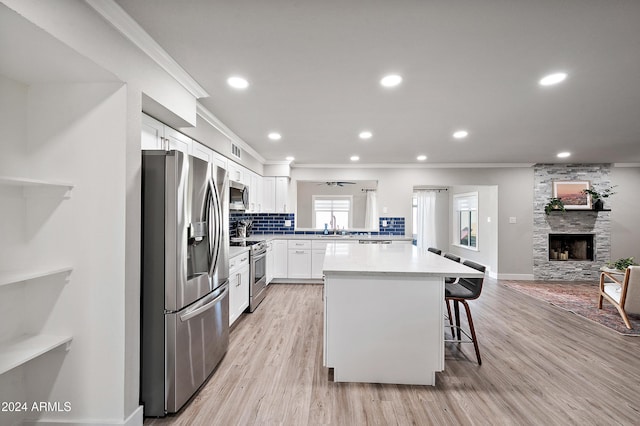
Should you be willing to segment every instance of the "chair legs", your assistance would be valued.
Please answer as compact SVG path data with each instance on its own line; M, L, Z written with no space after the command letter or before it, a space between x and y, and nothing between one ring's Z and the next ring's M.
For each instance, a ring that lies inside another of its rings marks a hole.
M452 328L452 334L455 342L462 342L462 333L464 333L460 325L460 315L459 302L464 305L469 326L470 336L468 336L474 345L474 347L477 359L478 365L482 364L479 348L472 317L471 315L470 308L466 300L455 298L448 299L447 297L446 301L450 324ZM455 327L452 323L451 311L449 305L449 300L453 300L454 304Z

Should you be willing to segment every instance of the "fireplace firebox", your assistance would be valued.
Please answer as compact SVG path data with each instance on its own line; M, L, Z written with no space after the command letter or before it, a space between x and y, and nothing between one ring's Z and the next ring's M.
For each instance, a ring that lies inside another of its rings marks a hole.
M585 261L594 261L594 234L563 234L549 234L549 261L564 261L568 260Z

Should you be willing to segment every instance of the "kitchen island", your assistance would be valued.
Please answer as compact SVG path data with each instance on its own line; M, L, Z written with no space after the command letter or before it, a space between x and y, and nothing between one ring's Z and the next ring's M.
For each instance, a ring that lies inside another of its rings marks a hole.
M355 382L435 385L435 373L444 370L444 277L483 277L481 272L411 245L358 245L337 243L327 248L323 265L324 281L324 366L334 369L334 382Z

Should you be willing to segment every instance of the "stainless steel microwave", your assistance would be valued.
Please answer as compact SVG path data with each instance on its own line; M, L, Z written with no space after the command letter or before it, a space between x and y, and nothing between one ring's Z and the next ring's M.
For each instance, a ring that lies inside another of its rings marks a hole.
M250 188L239 182L233 181L229 181L229 192L230 196L229 205L230 210L239 211L244 211L248 209L249 201L249 189Z

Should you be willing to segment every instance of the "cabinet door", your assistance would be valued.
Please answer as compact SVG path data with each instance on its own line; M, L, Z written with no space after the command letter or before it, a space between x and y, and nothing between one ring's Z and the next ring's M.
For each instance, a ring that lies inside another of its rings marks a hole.
M177 150L189 154L191 150L191 146L192 142L191 138L175 130L165 126L165 138L168 139L169 150Z
M213 150L199 143L199 142L194 141L191 145L191 149L190 154L195 157L199 158L211 163L213 159Z
M276 177L275 199L276 209L276 213L284 213L288 212L288 208L287 204L288 202L288 192L289 178L285 177Z
M288 274L288 257L287 240L274 240L273 243L273 260L274 264L273 273L273 278L287 278Z
M323 275L322 271L325 254L325 249L312 249L312 261L311 274L311 278L318 279L322 279Z
M256 208L255 213L263 213L263 180L262 176L256 174L256 178L253 187L252 192L254 193L255 197Z
M248 176L249 198L249 207L248 212L254 213L258 212L257 193L257 181L258 175L251 171L246 171L244 176Z
M238 310L239 304L239 295L240 277L238 272L230 273L229 282L229 325L231 325L236 321L239 316Z
M265 273L266 277L266 283L267 285L273 280L274 262L273 245L272 241L267 243L266 262L266 269Z
M274 213L276 204L275 205L276 193L276 182L275 177L263 177L262 182L263 188L262 192L263 196L262 201L262 212L267 213Z
M141 137L141 149L146 150L159 150L164 149L164 124L147 115L143 114L141 124L142 128Z
M220 154L214 151L213 154L212 162L217 166L222 168L228 171L228 162L227 158Z
M297 278L304 278L306 279L311 278L311 249L295 249L291 250L288 250L288 279Z
M228 163L229 179L238 182L242 183L246 185L247 184L245 180L244 171L245 171L244 167L240 166L240 165L229 160Z
M250 266L246 266L240 270L240 277L239 296L238 303L239 301L238 312L238 316L243 312L249 307L249 297L250 275Z

